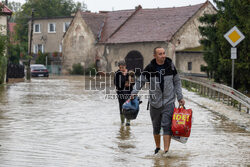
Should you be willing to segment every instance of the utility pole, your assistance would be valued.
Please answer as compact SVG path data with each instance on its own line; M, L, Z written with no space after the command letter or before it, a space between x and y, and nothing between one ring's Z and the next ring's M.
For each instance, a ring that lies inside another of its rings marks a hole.
M9 53L9 47L10 39L9 24L9 20L11 17L12 16L8 16L6 17L7 21L6 19L7 26L6 24L7 30L6 28L7 36L7 45L6 50L7 56ZM8 81L8 72L7 72L6 77L5 79L7 83ZM7 71L9 70L8 69L9 59L7 59ZM5 0L5 5L8 6L8 0Z
M34 13L34 9L32 9L31 24L30 38L29 49L29 57L30 55L28 62L26 74L26 79L29 80L31 79L30 63L31 61L32 53L31 49L32 51L32 45L33 31L33 23Z

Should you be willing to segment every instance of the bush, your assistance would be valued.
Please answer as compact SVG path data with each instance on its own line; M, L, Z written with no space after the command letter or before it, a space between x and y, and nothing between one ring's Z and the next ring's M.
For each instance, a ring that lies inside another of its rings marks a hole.
M0 84L4 83L5 76L7 68L7 58L2 56L0 58Z
M96 75L96 67L93 63L89 68L84 69L84 74L87 75Z
M93 63L90 67L86 68L85 68L79 63L75 64L73 64L72 69L71 71L70 69L70 74L73 75L91 75L89 74L93 75L96 75L96 68L94 64Z
M38 57L35 62L37 64L41 64L46 65L46 58L48 55L48 53L41 53L39 50Z
M7 68L7 58L5 57L6 47L6 40L7 38L4 34L3 36L0 32L0 84L4 83L5 76ZM0 28L1 30L1 25Z
M79 63L75 64L73 64L72 69L72 71L70 71L70 74L75 75L83 75L84 74L84 70L82 65Z

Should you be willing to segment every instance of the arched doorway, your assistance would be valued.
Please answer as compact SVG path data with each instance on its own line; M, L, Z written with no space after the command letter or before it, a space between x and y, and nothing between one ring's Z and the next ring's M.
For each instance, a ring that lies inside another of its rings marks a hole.
M140 52L136 51L130 51L125 58L126 63L128 71L129 70L133 70L134 72L136 68L141 68L139 69L143 70L143 57Z

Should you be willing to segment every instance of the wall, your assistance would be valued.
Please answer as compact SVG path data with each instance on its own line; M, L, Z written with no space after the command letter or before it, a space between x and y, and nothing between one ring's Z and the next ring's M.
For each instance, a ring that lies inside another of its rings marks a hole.
M129 52L135 50L140 52L144 59L144 67L142 68L145 68L147 64L149 64L152 59L154 58L153 55L153 49L158 46L165 48L167 48L167 43L163 42L150 42L146 43L138 43L120 44L112 44L107 45L106 50L104 55L106 56L108 61L107 64L108 64L107 69L108 72L112 71L116 71L118 68L116 64L116 62L120 61L121 60L125 60L125 58Z
M176 67L179 72L184 73L188 73L194 75L201 75L205 76L206 74L205 72L201 72L200 70L200 66L202 65L206 65L205 61L203 59L203 52L177 52L176 55ZM192 62L192 70L188 70L188 62Z
M6 27L7 29L6 25L7 27L7 16L0 16L0 25L1 25L0 29L0 33L4 34L2 35L7 35Z
M72 65L78 63L82 63L80 64L84 66L84 68L87 68L92 65L95 64L95 60L97 55L102 55L103 51L102 51L104 47L102 46L96 46L95 43L95 38L91 30L87 25L83 19L80 12L78 12L73 20L71 25L68 30L63 40L63 56L62 73L64 74L68 74L70 69L72 69Z
M64 33L63 30L64 22L72 22L70 21L74 18L56 18L52 19L44 19L34 20L33 24L35 25L36 23L41 25L40 30L41 28L41 33L35 33L33 28L33 36L32 47L32 51L33 53L35 43L36 44L43 44L44 46L44 52L48 53L59 52L59 46L62 42L63 37ZM48 23L56 23L56 33L48 33ZM30 25L31 23L29 21L29 38L30 36Z
M173 56L173 61L176 63L175 51L179 51L183 50L187 48L193 48L198 47L201 45L200 42L199 42L202 37L199 31L199 26L203 26L204 25L200 23L198 19L206 13L207 14L209 14L216 13L216 12L215 8L210 4L212 3L207 2L207 4L200 9L194 16L187 21L173 37L170 43L168 50L172 50Z

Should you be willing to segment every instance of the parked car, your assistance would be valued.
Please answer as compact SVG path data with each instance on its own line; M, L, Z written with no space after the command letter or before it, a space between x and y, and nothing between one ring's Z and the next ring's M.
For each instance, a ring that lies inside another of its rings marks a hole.
M49 77L49 73L47 69L44 65L40 64L32 64L31 66L30 64L31 72L31 76L34 77Z

